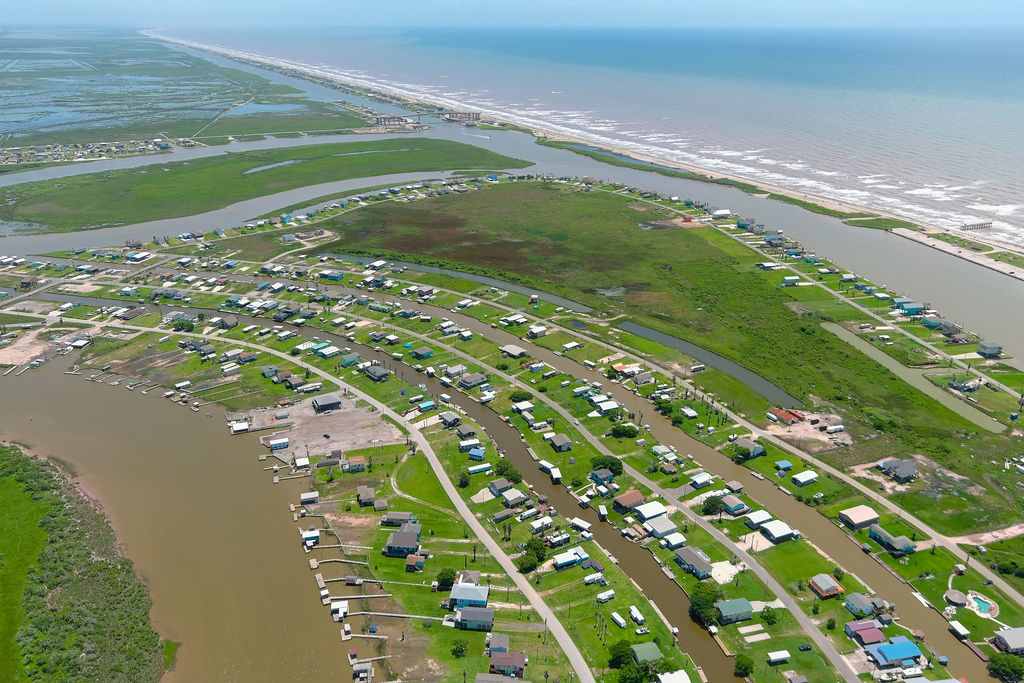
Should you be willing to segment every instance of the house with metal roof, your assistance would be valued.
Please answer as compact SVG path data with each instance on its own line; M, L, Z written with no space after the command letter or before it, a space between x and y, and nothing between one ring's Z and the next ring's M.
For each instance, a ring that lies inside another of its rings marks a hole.
M723 625L730 624L751 619L753 615L751 603L747 599L741 598L736 599L722 600L715 602L715 607L718 612L718 622Z
M634 660L639 664L652 663L659 661L663 658L662 654L656 643L649 641L648 642L638 643L631 646Z
M922 655L917 645L905 636L898 636L891 639L886 643L866 646L865 649L870 657L879 668L890 668L894 667L911 668L917 666Z
M838 516L840 521L848 527L855 530L868 527L878 522L880 516L871 507L862 504L840 511Z
M812 591L821 599L827 599L835 597L841 594L844 590L842 586L831 574L819 573L811 578L809 585Z
M996 632L993 643L997 648L1004 652L1020 655L1024 654L1024 627L1015 627L1001 630Z
M489 591L489 586L482 586L470 583L457 583L452 586L448 600L448 605L449 609L454 609L468 607L487 607Z
M708 555L698 548L688 547L679 548L675 553L675 560L684 570L701 580L705 579L711 576L712 570L712 564Z
M644 529L652 536L656 538L663 538L677 531L679 527L666 515L662 515L649 520L643 524Z
M457 628L466 630L489 631L493 628L494 616L494 610L486 607L464 607L455 611L455 623Z

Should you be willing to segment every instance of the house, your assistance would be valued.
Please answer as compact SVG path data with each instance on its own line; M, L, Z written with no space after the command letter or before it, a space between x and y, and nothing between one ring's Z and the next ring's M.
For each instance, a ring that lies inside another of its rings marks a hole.
M467 424L459 424L456 429L456 435L461 440L466 440L475 436L477 432L474 426Z
M866 646L865 650L879 668L891 668L895 667L908 668L916 667L922 654L918 646L905 636L897 636L882 644Z
M882 626L880 622L874 619L865 619L847 622L844 626L844 631L847 636L851 638L855 638L857 632L864 630L877 629L875 630L881 629Z
M374 505L375 495L373 488L365 485L360 485L357 489L357 498L358 504L362 507Z
M327 394L314 398L312 404L315 412L320 413L341 409L342 405L342 400L335 394Z
M480 672L475 675L474 683L526 683L514 678L498 674Z
M386 381L390 374L390 371L380 365L370 365L363 371L372 381L379 382Z
M420 572L424 570L426 558L422 555L414 553L408 555L406 558L406 563L405 568L406 572Z
M675 551L675 558L677 563L686 571L701 580L705 579L711 576L712 570L712 564L709 557L701 549L690 547L685 547Z
M608 485L613 481L614 475L611 470L605 468L601 468L596 470L591 471L588 478L597 485Z
M703 488L710 485L714 481L714 477L710 474L704 471L700 471L691 476L690 481L690 485L695 489Z
M670 550L674 550L683 546L686 544L686 536L677 531L668 534L662 538L663 545Z
M510 344L500 347L500 350L503 354L512 358L520 358L527 355L526 350L516 345Z
M737 494L743 491L744 487L742 483L736 480L731 480L725 483L725 487L732 493Z
M774 466L777 471L784 472L788 472L793 468L793 464L788 460L782 459L784 460L779 460L774 463Z
M487 377L482 373L466 373L461 376L459 380L459 387L465 389L471 389L479 386L487 382Z
M765 448L760 444L748 438L740 438L734 443L737 453L738 460L746 460L761 456L765 454Z
M801 487L809 485L815 482L818 478L818 474L811 470L805 470L793 476L791 480L792 480L794 484Z
M635 489L630 490L618 496L613 499L613 505L615 509L624 512L630 511L643 504L644 500L643 494L639 491Z
M489 631L493 628L494 616L494 610L486 607L467 607L456 610L455 615L455 623L457 628L466 630Z
M771 514L766 510L759 510L747 514L746 517L745 524L752 529L758 529L766 523L770 522L773 519Z
M489 594L489 587L468 583L456 583L452 587L447 601L449 609L455 609L469 607L487 607Z
M524 674L527 663L527 657L523 652L517 651L511 652L495 652L490 655L490 672L504 675L516 678L522 678Z
M651 501L635 507L633 510L641 521L647 521L665 514L668 510L663 504L657 501Z
M908 483L917 477L917 464L915 460L910 457L905 459L892 459L884 461L878 466L881 471L892 479L900 483Z
M339 362L342 368L347 368L356 365L361 361L361 357L356 353L349 353L343 356L342 356Z
M736 496L729 493L721 498L722 503L726 512L733 516L738 516L749 511L749 506Z
M351 456L347 462L347 468L342 468L349 473L356 473L365 471L368 462L366 456Z
M416 522L416 518L414 514L410 512L394 511L389 511L381 519L381 526L400 527L407 523Z
M589 560L589 556L581 547L576 547L554 556L553 560L555 568L560 570Z
M439 417L445 428L451 428L456 426L460 423L461 419L459 415L451 411L445 411L439 414Z
M892 554L897 556L910 554L916 551L916 545L912 540L905 536L895 536L884 530L879 524L872 524L869 529L869 538L876 541Z
M565 434L557 433L552 436L549 441L552 448L557 452L566 452L572 450L572 441Z
M1003 350L1001 345L990 341L983 340L979 344L977 350L978 355L984 358L997 358L1001 355Z
M528 496L518 489L512 488L505 491L501 494L505 508L512 508L522 504L528 500Z
M769 418L782 424L788 426L795 424L803 420L803 416L798 413L784 408L773 407L768 410Z
M422 360L432 357L433 353L432 349L425 347L420 347L412 350L412 355L415 359Z
M638 664L645 664L657 662L661 660L663 656L656 643L649 641L648 642L638 643L631 646L633 657Z
M739 598L738 599L722 600L715 603L715 607L718 612L718 620L720 624L725 625L735 623L752 619L753 613L751 604L747 599Z
M772 520L760 526L760 530L768 539L774 543L778 543L792 538L795 534L793 530L785 523L779 520Z
M410 530L401 530L391 533L384 548L384 555L391 557L400 557L404 558L411 554L418 554L420 546L417 532Z
M492 481L488 484L488 488L494 497L501 496L506 491L512 488L512 483L505 478L500 478Z
M486 650L488 655L498 653L510 651L510 640L508 634L492 634L486 642Z
M819 573L811 578L809 585L812 591L821 599L828 599L839 596L844 590L843 588L833 576L823 573Z
M652 536L656 538L663 538L677 531L679 527L666 515L661 515L648 521L643 524L644 529Z
M849 528L856 530L869 527L874 524L879 520L879 516L871 507L862 504L840 511L838 516L840 521Z
M855 617L861 618L865 617L869 617L884 609L886 605L885 601L878 598L873 598L859 592L848 595L844 603L844 607Z
M1024 654L1024 627L1014 627L1000 630L996 632L992 643L1001 651L1019 655Z

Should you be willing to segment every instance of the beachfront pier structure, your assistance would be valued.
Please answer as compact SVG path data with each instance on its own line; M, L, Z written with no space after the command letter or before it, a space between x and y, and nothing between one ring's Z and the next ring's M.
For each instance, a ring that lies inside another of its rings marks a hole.
M476 122L480 120L481 116L479 112L457 111L444 111L399 115L376 115L376 123L377 127L400 127L414 123L421 123L424 118L439 118L446 121L457 122Z

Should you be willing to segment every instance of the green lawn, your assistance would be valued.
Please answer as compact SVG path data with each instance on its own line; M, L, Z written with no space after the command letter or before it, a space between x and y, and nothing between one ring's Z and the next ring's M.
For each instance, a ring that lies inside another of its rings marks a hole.
M45 225L49 231L69 231L183 216L216 209L239 201L322 182L414 171L436 171L485 166L507 168L522 167L529 164L468 145L440 140L418 139L341 143L242 153L198 160L22 184L10 189L7 194L14 199L0 207L0 220L20 221Z

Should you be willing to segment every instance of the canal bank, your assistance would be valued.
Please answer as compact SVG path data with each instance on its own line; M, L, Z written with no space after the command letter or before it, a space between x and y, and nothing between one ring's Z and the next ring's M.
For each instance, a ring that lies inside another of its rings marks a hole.
M62 374L70 360L59 360L26 374L3 377L0 393L0 439L23 442L39 454L61 460L71 468L84 490L102 505L116 531L121 546L150 590L153 601L150 620L163 638L181 642L175 669L163 679L169 682L218 681L244 683L290 680L334 681L348 668L337 632L319 604L287 510L296 497L299 484L273 487L255 459L261 449L255 437L229 437L223 426L223 414L212 405L199 414L159 399L161 391L144 395ZM286 639L302 647L282 647Z

